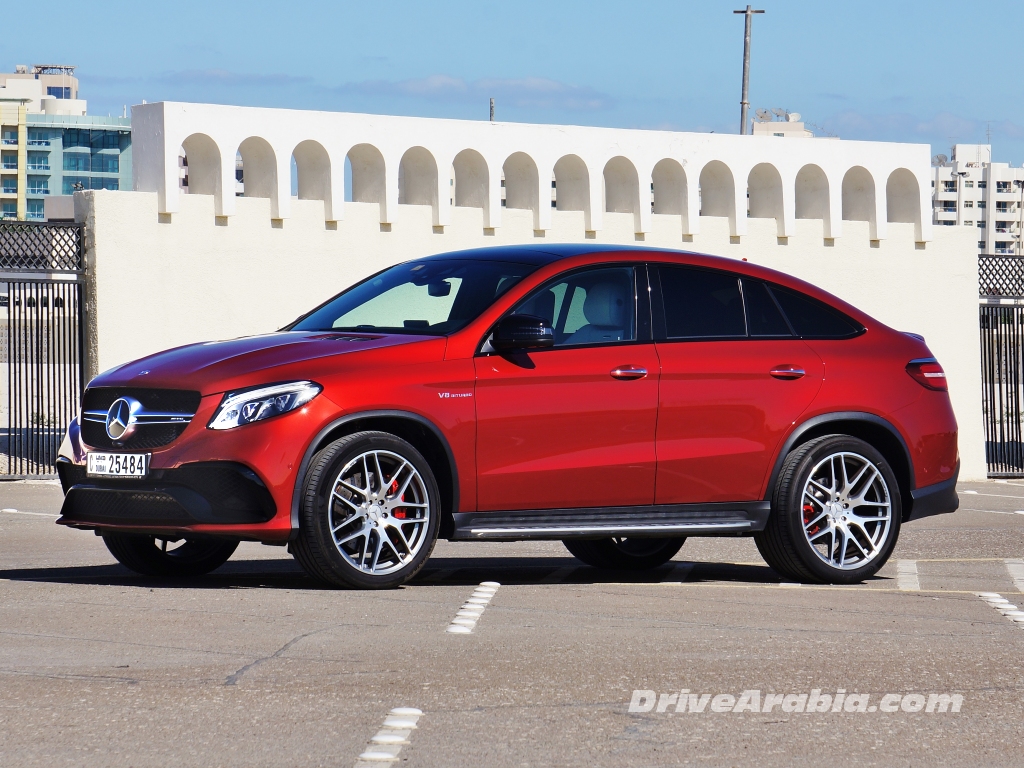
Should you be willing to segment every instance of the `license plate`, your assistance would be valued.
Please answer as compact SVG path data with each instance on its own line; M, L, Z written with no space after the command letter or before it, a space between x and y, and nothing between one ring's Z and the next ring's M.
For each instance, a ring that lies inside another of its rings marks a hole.
M90 452L87 456L87 476L145 478L148 474L151 454L100 453Z

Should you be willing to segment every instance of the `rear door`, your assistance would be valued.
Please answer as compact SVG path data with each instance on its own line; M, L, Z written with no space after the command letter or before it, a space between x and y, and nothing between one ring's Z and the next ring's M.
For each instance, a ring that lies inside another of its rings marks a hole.
M646 271L643 266L604 266L575 271L540 287L512 311L545 317L554 326L556 342L554 348L505 355L487 354L476 357L476 383L479 511L576 508L645 505L653 503L656 465L654 444L658 401L658 361L651 335Z
M815 397L823 381L823 362L803 341L796 337L765 284L724 271L663 264L651 269L656 346L662 368L656 443L657 455L656 504L668 504L757 500L775 451L787 430Z

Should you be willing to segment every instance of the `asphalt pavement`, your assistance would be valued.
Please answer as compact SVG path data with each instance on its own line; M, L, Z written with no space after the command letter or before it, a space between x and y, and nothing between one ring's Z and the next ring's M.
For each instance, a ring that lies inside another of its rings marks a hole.
M1024 730L1024 623L1015 620L1012 606L1024 596L1024 481L962 484L960 512L906 525L890 562L870 582L846 588L788 584L761 561L751 539L690 539L670 565L639 575L596 571L573 559L560 543L439 543L422 574L403 589L381 592L330 590L312 584L282 548L243 544L228 564L202 579L165 583L135 576L115 562L95 535L54 526L61 489L46 483L0 483L0 766L435 766L1020 765Z

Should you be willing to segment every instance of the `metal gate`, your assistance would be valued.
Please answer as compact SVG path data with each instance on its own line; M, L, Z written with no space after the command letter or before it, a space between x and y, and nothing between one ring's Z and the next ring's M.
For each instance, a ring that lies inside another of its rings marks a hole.
M81 393L84 387L83 342L82 258L83 228L78 224L0 223L0 479L54 477L57 452L68 423L77 415Z

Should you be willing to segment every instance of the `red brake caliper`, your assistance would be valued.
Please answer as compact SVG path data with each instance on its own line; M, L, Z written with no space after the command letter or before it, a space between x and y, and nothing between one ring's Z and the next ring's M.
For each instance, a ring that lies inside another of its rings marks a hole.
M803 520L805 527L815 518L815 510L812 504L807 503L803 505ZM809 535L815 535L820 529L819 525L814 525L808 532Z
M392 513L393 517L397 519L406 519L407 513L403 508L395 508ZM388 491L389 495L395 494L398 489L398 482L396 478L392 483Z

